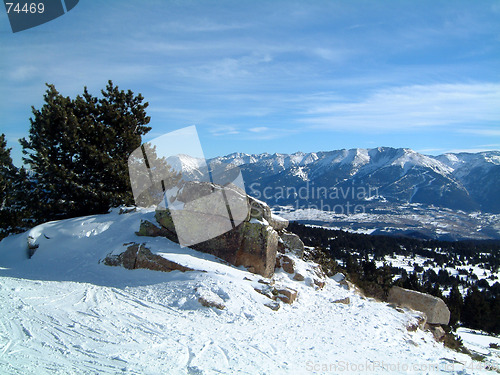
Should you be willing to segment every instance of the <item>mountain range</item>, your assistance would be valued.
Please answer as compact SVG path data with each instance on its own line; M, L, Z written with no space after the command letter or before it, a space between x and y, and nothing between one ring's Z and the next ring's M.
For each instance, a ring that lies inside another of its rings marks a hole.
M276 212L290 220L332 227L362 233L391 234L447 240L474 239L500 239L500 151L493 151L474 153L448 153L437 156L424 155L407 148L380 147L369 149L347 149L321 152L282 154L253 154L236 153L208 160L213 181L232 181L241 170L247 193L270 204ZM172 161L187 179L199 179L201 167L200 160L181 155Z
M414 203L468 212L477 211L500 214L500 151L494 151L475 153L450 153L437 156L427 156L406 148L379 147L371 149L356 149L306 153L299 152L292 154L265 154L252 155L237 153L211 159L209 163L213 170L220 170L221 166L238 166L242 172L248 193L273 205L291 205L297 208L321 208L321 204L338 213L349 204L352 209L356 205L360 205L359 209L369 210L390 203Z

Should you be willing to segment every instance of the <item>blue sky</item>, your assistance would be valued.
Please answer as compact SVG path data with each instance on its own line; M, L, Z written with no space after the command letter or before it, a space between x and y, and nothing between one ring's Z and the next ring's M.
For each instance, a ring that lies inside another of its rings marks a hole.
M0 132L5 132L16 163L20 165L21 153L16 139L27 136L32 105L39 109L43 103L44 82L53 83L62 94L74 97L86 86L96 96L111 78L120 88L140 92L150 104L148 111L153 129L146 140L186 126L196 125L207 157L235 152L260 153L331 150L344 148L389 146L408 147L427 154L437 154L452 151L500 150L500 1L291 1L100 1L80 0L79 4L64 16L36 28L13 34L5 12L0 19Z

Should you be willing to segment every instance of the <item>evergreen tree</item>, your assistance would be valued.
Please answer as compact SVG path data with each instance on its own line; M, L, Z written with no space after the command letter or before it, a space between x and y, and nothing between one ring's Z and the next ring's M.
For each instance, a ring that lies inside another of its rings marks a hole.
M469 290L465 298L461 316L463 324L468 327L488 331L492 322L491 319L491 315L490 306L484 297L483 293L474 285Z
M11 233L21 232L26 226L24 219L27 214L24 204L26 201L26 197L24 194L28 177L24 168L18 169L13 165L10 154L10 150L7 146L4 133L0 137L0 239Z
M10 149L8 149L4 134L1 134L0 137L0 207L5 207L7 195L11 187L11 184L14 167L12 160L10 156Z
M454 285L451 290L449 295L446 299L447 305L450 311L450 320L449 325L453 327L461 320L461 313L464 303L462 295L459 290L457 285Z
M24 161L29 164L36 181L35 190L36 200L42 203L37 207L33 207L38 221L99 213L104 213L111 207L123 204L132 204L133 200L128 173L127 164L130 153L141 145L141 139L151 128L147 126L150 120L146 113L147 103L143 103L143 97L132 92L120 90L110 80L99 98L92 96L85 87L82 95L72 99L62 96L53 85L49 85L44 98L45 103L40 110L32 108L33 115L28 139L20 139L25 156Z

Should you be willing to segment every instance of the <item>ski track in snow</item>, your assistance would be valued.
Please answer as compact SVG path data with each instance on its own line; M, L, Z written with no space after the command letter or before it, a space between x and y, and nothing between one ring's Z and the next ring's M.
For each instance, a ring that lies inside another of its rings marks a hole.
M118 249L132 237L127 234L135 222L137 229L141 219L151 214L138 212L119 216L115 213L93 217L84 221L72 219L38 227L39 233L50 233L49 240L40 235L40 246L31 260L20 255L25 249L27 234L12 236L0 243L0 374L279 374L386 373L429 373L426 368L433 366L445 373L473 374L481 371L463 369L471 358L447 349L435 341L429 332L408 332L406 325L417 320L412 312L401 313L383 303L362 297L329 279L323 290L316 290L304 282L295 281L280 269L274 277L276 285L285 285L298 290L298 299L291 305L282 304L277 312L263 305L270 299L254 291L260 277L216 261L214 257L181 248L167 240L141 237L137 242L144 242L155 251L206 272L166 273L143 270L127 270L98 263L102 256ZM197 300L200 287L220 297L226 306L224 310L203 307ZM333 371L332 367L343 363L358 366L350 371ZM309 265L295 257L297 269L305 269ZM345 297L350 297L350 304L331 303ZM362 366L373 366L377 364L386 366L357 371ZM408 371L402 366L416 366L417 371ZM95 243L105 243L104 249Z

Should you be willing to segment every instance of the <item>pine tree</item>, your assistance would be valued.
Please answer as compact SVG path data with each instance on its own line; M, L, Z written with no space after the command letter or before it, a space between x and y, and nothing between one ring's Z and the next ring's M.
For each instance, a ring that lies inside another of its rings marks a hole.
M24 219L27 214L24 206L25 198L24 194L26 182L28 178L27 174L24 168L18 169L13 165L10 154L10 150L7 146L4 133L0 137L0 239L11 233L21 232L25 227Z
M449 326L455 326L461 319L461 313L464 303L462 295L459 290L457 285L454 285L451 290L449 295L446 299L447 305L450 311L450 319Z
M461 316L463 324L467 327L489 331L491 322L491 313L489 304L485 299L483 293L474 285L469 289L465 298Z
M100 98L92 96L85 87L82 95L72 99L62 96L53 85L49 85L44 98L45 103L40 110L32 108L33 115L28 139L20 139L25 156L24 161L29 164L36 181L35 192L37 199L41 203L39 207L34 207L38 221L107 212L110 207L133 203L127 167L127 163L130 153L141 145L141 139L151 128L147 126L150 120L145 111L148 105L140 94L136 95L131 91L123 91L109 81Z
M5 135L1 133L0 138L0 207L4 207L8 192L11 187L12 173L14 168L10 154L10 149L8 149L5 139Z

